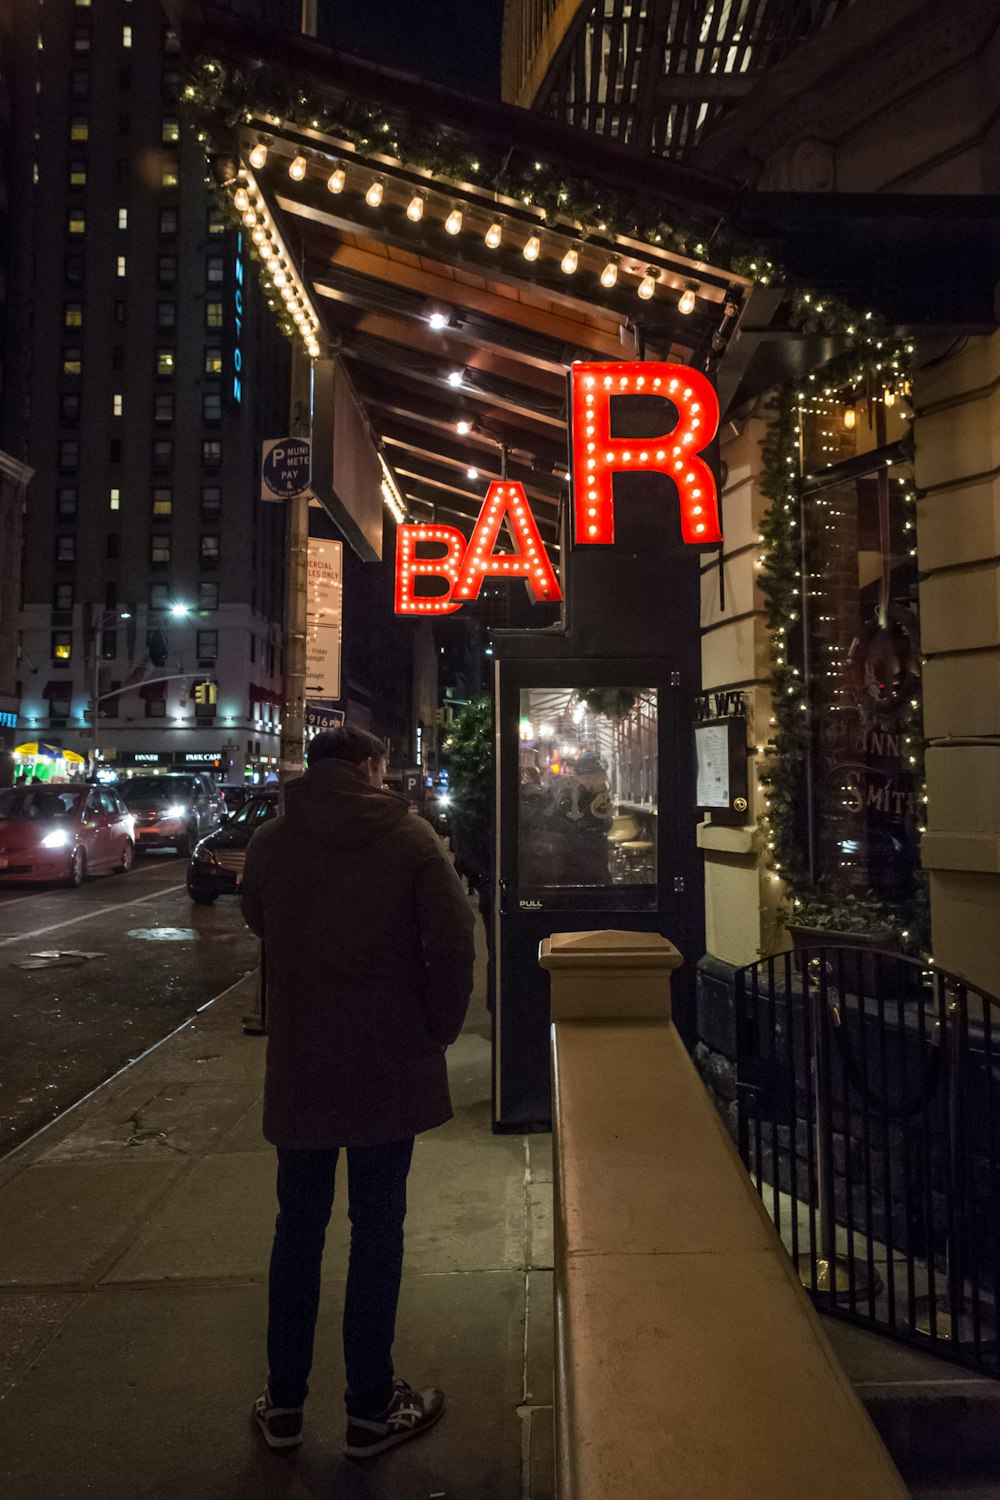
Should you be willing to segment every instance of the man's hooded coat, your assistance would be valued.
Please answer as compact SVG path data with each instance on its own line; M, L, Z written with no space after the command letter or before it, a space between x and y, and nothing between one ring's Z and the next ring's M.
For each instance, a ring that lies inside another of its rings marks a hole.
M444 1123L452 1114L444 1052L463 1025L472 983L474 915L442 843L426 821L410 812L406 798L372 785L358 766L334 758L317 762L303 778L286 786L286 813L257 830L249 844L242 888L242 910L251 929L264 940L267 966L267 1059L264 1102L264 1136L276 1146L305 1149L373 1145L404 1138Z

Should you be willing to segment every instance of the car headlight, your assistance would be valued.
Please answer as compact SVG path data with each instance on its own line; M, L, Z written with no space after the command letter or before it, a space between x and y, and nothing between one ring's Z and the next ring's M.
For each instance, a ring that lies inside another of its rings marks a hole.
M167 808L165 816L172 819L181 819L186 815L187 809L185 805L180 804L176 804Z
M67 847L70 842L70 836L67 830L63 829L56 829L46 835L41 842L41 847L47 849L55 849Z

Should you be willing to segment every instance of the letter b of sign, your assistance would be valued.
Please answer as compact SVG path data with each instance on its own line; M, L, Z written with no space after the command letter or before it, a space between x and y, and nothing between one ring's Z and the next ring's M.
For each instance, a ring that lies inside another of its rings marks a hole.
M700 454L714 438L719 426L719 404L713 385L703 374L684 365L653 362L604 364L577 363L572 368L575 542L607 545L614 542L613 473L657 471L673 478L680 501L682 541L698 546L721 542L716 478ZM677 421L658 438L620 438L611 436L612 397L617 401L636 396L658 396L676 409Z

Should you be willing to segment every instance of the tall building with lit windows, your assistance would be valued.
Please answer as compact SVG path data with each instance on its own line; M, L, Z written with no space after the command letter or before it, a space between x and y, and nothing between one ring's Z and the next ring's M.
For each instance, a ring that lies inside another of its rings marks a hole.
M175 39L158 0L21 0L4 7L11 119L9 314L0 447L33 470L24 522L18 736L85 754L91 749L91 700L98 697L97 750L118 768L193 765L227 757L237 775L276 763L280 708L284 517L280 506L259 503L259 444L287 424L289 350L260 300L247 242L219 206L199 143L182 122L183 83Z

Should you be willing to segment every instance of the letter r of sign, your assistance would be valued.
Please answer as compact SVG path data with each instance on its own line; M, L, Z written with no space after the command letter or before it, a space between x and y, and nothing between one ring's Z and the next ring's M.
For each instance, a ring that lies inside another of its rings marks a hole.
M659 471L674 480L680 505L681 532L684 543L700 546L722 542L715 475L700 455L718 431L720 411L715 388L705 375L685 365L652 361L614 364L574 363L571 375L575 543L608 545L614 542L613 473ZM676 422L657 438L620 438L611 436L611 399L621 400L636 396L658 396L676 410Z

